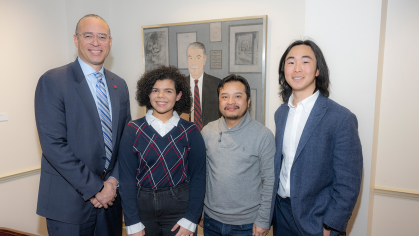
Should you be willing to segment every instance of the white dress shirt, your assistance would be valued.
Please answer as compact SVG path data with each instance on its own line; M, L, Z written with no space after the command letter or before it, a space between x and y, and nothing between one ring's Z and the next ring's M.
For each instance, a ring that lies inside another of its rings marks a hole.
M146 115L146 119L147 123L153 127L162 137L166 135L172 129L177 126L180 119L176 111L173 111L173 115L169 120L164 123L159 119L155 117L152 115L153 111L154 110L149 110ZM182 218L176 223L178 224L182 227L192 232L195 232L196 228L196 224L195 224L188 220L184 218ZM127 234L133 234L141 231L146 227L140 222L134 225L126 226Z
M284 133L282 153L283 157L280 174L279 182L278 195L284 198L290 197L290 175L295 156L302 132L303 132L305 125L313 107L319 95L319 91L316 91L314 94L300 102L295 107L293 104L293 95L290 96L288 103L289 111L286 124Z
M192 103L191 120L191 122L194 122L194 92L195 84L195 80L190 74L190 82L192 99L193 97ZM200 98L201 111L202 113L202 93L203 79L204 71L201 76L198 79L198 86Z

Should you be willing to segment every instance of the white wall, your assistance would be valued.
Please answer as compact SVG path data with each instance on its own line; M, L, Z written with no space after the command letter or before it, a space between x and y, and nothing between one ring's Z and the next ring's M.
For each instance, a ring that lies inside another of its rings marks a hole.
M377 151L375 186L414 191L419 194L419 174L418 170L419 162L418 154L419 150L418 142L419 138L419 111L418 107L419 95L418 91L419 81L415 73L417 66L417 58L419 54L417 43L419 36L419 2L406 0L388 0L383 69L380 112L379 117L379 127ZM419 230L418 220L419 216L419 201L375 195L373 209L372 236L417 235Z
M381 13L381 0L367 1L360 0L352 1L338 1L318 0L306 2L305 35L314 39L322 49L329 67L331 83L331 98L352 111L358 118L358 128L363 150L364 163L362 188L360 196L348 226L348 235L366 235L367 229L368 206L373 134L376 81L377 75L379 40Z
M419 160L418 156L419 150L419 127L418 123L419 119L419 110L418 106L419 96L419 80L415 73L417 66L416 60L419 54L418 37L419 39L419 1L411 1L405 0L401 1L391 0L388 3L386 37L384 56L384 66L382 84L380 123L379 129L376 186L382 186L419 191L419 170L418 172Z
M0 123L0 176L40 166L41 155L34 116L34 95L36 83L41 75L49 69L68 63L68 58L64 1L46 0L33 1L29 0L13 1L0 1L0 33L1 37L0 50L0 113L8 113L9 121ZM45 224L38 223L45 220L35 214L36 203L38 190L39 175L29 177L1 184L0 185L0 227L12 227L34 233L44 232Z

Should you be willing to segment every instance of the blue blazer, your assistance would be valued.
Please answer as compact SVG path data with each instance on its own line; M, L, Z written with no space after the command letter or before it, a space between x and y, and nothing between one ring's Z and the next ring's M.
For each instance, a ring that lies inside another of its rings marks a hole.
M356 116L344 107L320 94L308 118L300 139L291 171L290 184L290 190L292 210L297 227L304 236L322 235L323 223L339 231L346 231L347 223L350 218L360 190L363 164L362 149L358 133L358 125ZM283 137L289 110L288 104L284 103L275 111L276 135L276 143L277 149L274 162L275 168L275 179L271 215L272 219L276 195L278 190L282 158ZM330 235L337 235L336 231Z
M131 118L128 89L124 80L107 70L104 70L112 107L112 126L113 154L108 170L103 180L101 176L104 170L106 156L101 124L96 105L93 97L79 63L77 61L49 71L42 75L37 85L35 95L35 115L39 138L42 150L41 174L37 210L37 214L47 218L63 222L78 224L86 222L93 207L89 200L102 188L103 181L112 176L119 178L117 159L118 148L123 129Z

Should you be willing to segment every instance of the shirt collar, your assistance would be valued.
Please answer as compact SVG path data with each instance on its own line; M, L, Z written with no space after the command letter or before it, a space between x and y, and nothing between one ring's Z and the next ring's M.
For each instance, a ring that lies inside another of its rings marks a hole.
M152 115L153 111L151 108L146 114L146 120L149 125L156 121L159 121L163 123L161 120ZM166 123L168 122L172 124L173 126L177 126L178 122L179 122L180 118L176 111L173 111L173 115Z
M199 83L200 82L203 80L204 70L202 74L198 79ZM193 81L197 80L195 79L190 75L191 80Z
M95 69L86 63L78 57L78 61L80 65L84 75L86 77L97 72ZM102 64L101 70L99 71L103 76L104 74L104 68Z
M304 111L306 112L310 112L314 105L319 95L319 91L318 89L315 93L301 101L296 105L302 105ZM292 93L289 99L288 104L288 105L290 109L295 108L297 107L293 105L293 100L294 98Z

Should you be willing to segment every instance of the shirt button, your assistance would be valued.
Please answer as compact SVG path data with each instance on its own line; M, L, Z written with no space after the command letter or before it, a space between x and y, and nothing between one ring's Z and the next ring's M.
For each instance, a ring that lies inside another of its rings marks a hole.
M222 132L219 132L220 135L222 135Z

